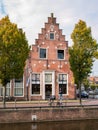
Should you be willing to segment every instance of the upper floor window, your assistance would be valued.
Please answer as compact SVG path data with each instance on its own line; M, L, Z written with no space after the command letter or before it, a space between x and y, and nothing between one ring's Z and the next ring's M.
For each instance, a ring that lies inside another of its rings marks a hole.
M64 50L57 50L58 59L64 59Z
M50 33L50 40L54 40L54 33Z
M40 58L46 58L46 49L44 48L40 48Z

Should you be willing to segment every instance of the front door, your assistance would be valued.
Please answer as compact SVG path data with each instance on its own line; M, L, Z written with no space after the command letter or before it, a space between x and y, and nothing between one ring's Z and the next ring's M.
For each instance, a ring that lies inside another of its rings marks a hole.
M49 85L45 85L45 99L49 99L52 94L52 85L48 84Z

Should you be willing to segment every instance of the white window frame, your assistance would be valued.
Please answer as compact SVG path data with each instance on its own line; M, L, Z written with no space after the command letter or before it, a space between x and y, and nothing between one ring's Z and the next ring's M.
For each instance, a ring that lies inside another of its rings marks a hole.
M23 97L24 96L24 84L23 84L23 77L22 77L22 82L21 83L22 83L21 87L20 86L17 87L16 84L17 84L17 82L16 83L14 78L14 95L15 97ZM19 93L20 90L22 91L22 93ZM16 80L18 80L17 78ZM19 89L21 89L19 90ZM18 92L17 92L18 91Z
M39 49L39 58L42 59L47 59L47 48L43 48L41 46ZM41 58L40 55L40 51L41 49L45 49L46 51L46 57L45 58Z
M31 96L35 96L38 95L36 96L40 95L41 85L40 87L39 94L32 94L32 84L39 84L40 86L40 73L37 73L35 72L31 74L31 81L32 81L31 84ZM32 80L32 77L33 74L38 75L39 75L39 80L34 80L36 81Z
M7 83L6 88L6 96L10 96L11 94L11 80Z
M50 41L51 40L55 40L55 33L54 32L50 32L49 37ZM51 34L53 34L54 38L52 39L51 38Z
M58 85L63 84L61 85L66 84L66 90L67 90L65 94L63 95L67 95L68 93L68 74L64 73L59 73L58 76ZM61 75L66 75L66 80L61 80L60 82L59 77Z
M57 59L59 60L65 60L65 51L64 49L57 49ZM62 59L59 58L58 56L58 52L59 50L63 50L64 52L64 58Z

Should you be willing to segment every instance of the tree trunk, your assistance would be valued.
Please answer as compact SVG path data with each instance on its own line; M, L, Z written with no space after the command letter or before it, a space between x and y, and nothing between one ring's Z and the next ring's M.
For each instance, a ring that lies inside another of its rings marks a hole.
M81 93L81 82L79 80L79 93L80 105L82 105Z

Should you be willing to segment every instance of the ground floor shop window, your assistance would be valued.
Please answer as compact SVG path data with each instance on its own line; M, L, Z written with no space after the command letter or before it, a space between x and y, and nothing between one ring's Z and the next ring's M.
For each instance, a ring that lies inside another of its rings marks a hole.
M65 84L59 84L59 92L61 89L62 93L63 94L67 94L67 85Z
M0 96L3 96L3 87L0 87Z
M6 96L10 96L10 82L8 82L6 86Z
M32 76L32 83L31 94L40 94L40 74L37 73L33 73Z
M23 79L15 79L14 94L14 96L23 96Z
M67 74L59 74L59 92L61 89L62 93L63 94L67 94Z
M32 94L40 94L40 84L32 84Z

